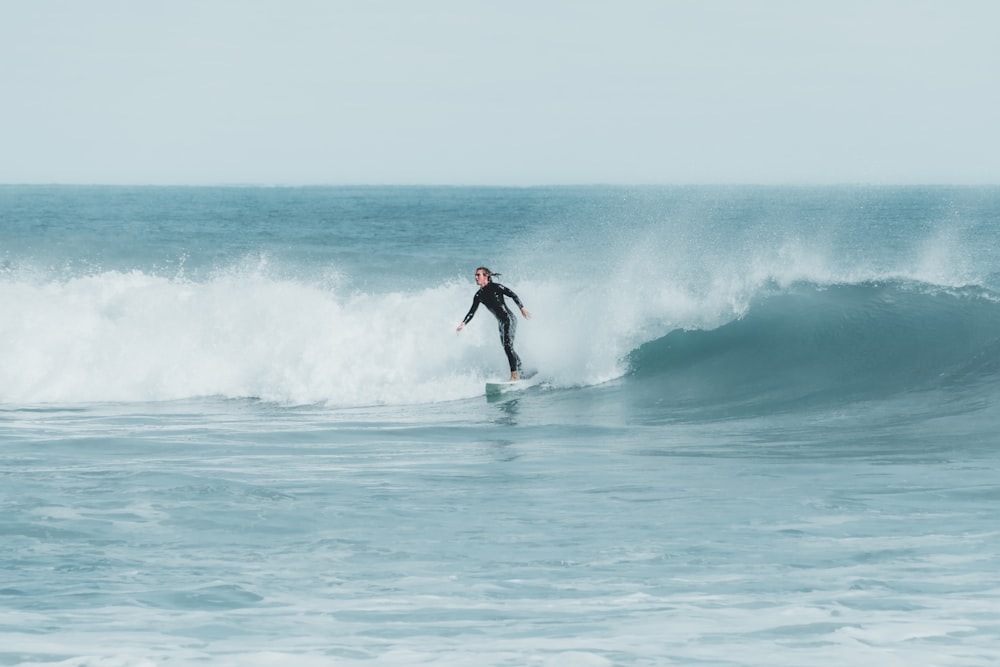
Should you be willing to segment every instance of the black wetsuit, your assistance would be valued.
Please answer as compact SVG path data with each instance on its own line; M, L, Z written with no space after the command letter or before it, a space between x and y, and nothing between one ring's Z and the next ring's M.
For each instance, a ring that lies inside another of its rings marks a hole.
M521 362L513 347L517 324L516 318L506 304L504 297L510 297L516 303L519 308L523 308L523 304L515 293L505 286L498 283L489 282L475 293L471 308L463 321L466 324L472 319L480 303L484 304L497 319L499 331L505 354L509 362L511 372L519 371L521 367Z

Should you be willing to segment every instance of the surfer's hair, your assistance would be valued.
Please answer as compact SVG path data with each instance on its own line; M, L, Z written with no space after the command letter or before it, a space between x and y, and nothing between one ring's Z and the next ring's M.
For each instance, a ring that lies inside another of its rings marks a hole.
M492 277L500 277L502 274L491 271L488 267L481 266L476 269L477 272L482 271L489 281L492 281Z

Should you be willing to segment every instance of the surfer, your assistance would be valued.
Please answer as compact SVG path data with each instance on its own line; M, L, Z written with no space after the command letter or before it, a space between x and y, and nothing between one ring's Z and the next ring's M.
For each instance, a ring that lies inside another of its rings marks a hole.
M521 367L521 362L513 347L514 338L516 333L516 317L506 304L504 297L510 297L520 309L523 316L527 319L532 316L525 308L517 295L507 287L501 284L492 282L492 277L501 275L485 267L478 267L475 274L475 279L480 288L475 295L470 309L464 319L455 330L460 332L473 317L480 303L484 304L497 319L499 331L503 347L509 363L512 381L518 380Z

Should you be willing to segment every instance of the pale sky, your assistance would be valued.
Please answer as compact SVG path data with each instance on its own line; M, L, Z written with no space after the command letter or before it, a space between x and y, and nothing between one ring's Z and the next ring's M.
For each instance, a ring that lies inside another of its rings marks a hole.
M269 0L0 0L0 183L241 184L657 184L1000 183L1000 0Z

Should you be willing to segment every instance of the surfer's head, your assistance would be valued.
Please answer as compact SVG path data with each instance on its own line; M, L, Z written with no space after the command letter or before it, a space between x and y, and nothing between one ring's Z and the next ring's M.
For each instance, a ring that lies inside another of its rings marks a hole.
M486 267L478 267L475 272L476 282L478 285L483 286L489 282L491 282L492 276L499 276L500 274L492 272L491 270Z

